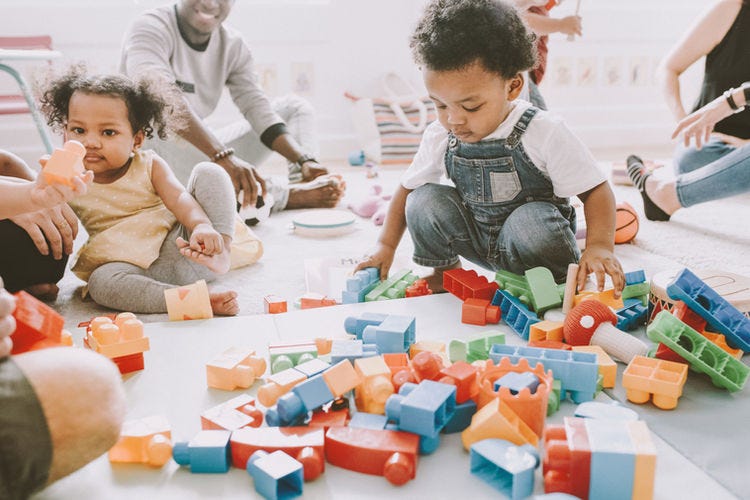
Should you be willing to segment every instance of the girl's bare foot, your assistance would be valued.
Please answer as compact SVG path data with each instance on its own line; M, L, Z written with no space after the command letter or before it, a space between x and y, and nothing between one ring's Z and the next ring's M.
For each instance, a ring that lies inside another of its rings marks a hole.
M239 310L239 304L237 298L238 294L234 291L223 291L221 292L209 292L209 296L212 310L215 315L228 316L233 316L238 314Z
M289 197L286 208L289 209L312 208L331 208L336 206L344 194L345 188L345 184L339 175L325 175L319 177L308 183L296 185L290 188Z
M26 288L25 291L38 299L42 301L49 302L54 302L57 297L59 292L59 288L56 284L52 283L44 283L40 284L32 285Z
M220 253L212 255L208 255L190 248L189 242L180 237L177 238L176 243L181 254L185 257L193 261L206 267L217 275L225 274L229 270L231 262L231 239L223 235L225 241L224 250Z

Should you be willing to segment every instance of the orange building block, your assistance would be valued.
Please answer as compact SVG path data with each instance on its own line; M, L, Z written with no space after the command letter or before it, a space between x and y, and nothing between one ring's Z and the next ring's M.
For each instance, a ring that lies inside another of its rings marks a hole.
M575 351L588 352L596 354L599 374L601 374L603 378L602 386L605 388L611 388L615 387L617 371L617 365L607 353L600 346L594 345L590 345L586 346L573 346L571 350Z
M608 289L601 292L585 290L584 291L580 291L575 295L573 300L574 306L578 305L583 300L595 299L603 303L613 309L618 310L623 308L624 304L622 298L614 299L614 289Z
M164 416L153 416L124 422L118 442L108 452L109 461L113 463L141 463L156 467L162 467L172 457L171 431L169 423Z
M628 432L635 450L636 456L632 500L649 500L653 498L657 454L656 449L651 437L651 434L644 421L633 421L627 423Z
M119 371L123 375L137 371L143 370L145 366L144 356L142 352L113 358L110 360L115 363Z
M246 427L259 427L263 422L263 413L256 408L254 399L247 394L243 394L205 411L201 415L201 428L204 430L227 430L232 431Z
M267 314L276 314L283 313L287 312L287 301L280 297L273 295L269 295L264 297L264 312Z
M471 399L476 398L478 391L477 375L478 371L477 367L462 361L458 361L440 370L443 377L438 381L456 386L456 403L461 404Z
M85 337L84 345L89 348L109 358L119 358L145 352L150 348L149 339L144 334L142 321L126 316L119 321L119 325L107 317L95 318L90 324Z
M622 385L626 390L627 399L633 403L640 404L647 402L653 393L653 404L662 410L670 410L675 408L687 378L688 368L686 364L640 356L636 356L623 372Z
M527 443L536 447L539 439L537 435L518 415L499 399L493 399L473 415L470 426L462 432L461 437L464 448L469 451L473 443L486 439L493 438L505 439L519 446Z
M192 284L176 288L165 290L165 297L170 321L175 321L205 319L213 318L213 312L211 306L208 288L205 280L200 280Z
M300 297L300 309L307 309L325 307L332 306L337 304L336 300L328 297L322 294L311 292L309 292Z
M73 187L73 179L78 176L82 175L85 171L83 160L86 154L86 148L79 142L74 140L70 140L65 142L62 149L59 148L55 149L42 170L42 174L47 184L61 184Z
M530 347L544 348L547 349L571 350L572 346L561 341L551 340L537 340L533 341L529 341L527 345Z
M563 330L563 323L555 321L545 320L532 324L529 328L529 342L538 341L549 340L562 342L564 341Z
M538 362L532 370L527 360L522 358L514 365L509 358L505 357L496 365L488 359L480 369L477 379L479 391L477 399L477 408L482 408L490 402L499 399L523 421L538 437L542 436L546 419L549 397L553 382L553 375L551 369L545 372L544 366ZM538 378L539 384L533 394L527 387L523 389L518 393L513 395L507 387L502 387L496 392L494 388L494 382L510 372L518 373L531 372Z
M68 332L63 333L64 320L62 316L48 306L23 290L14 294L16 304L12 315L16 322L16 328L11 337L13 344L11 354L17 354L49 347L56 347L72 344L72 338Z
M463 323L483 326L489 323L495 324L499 322L501 314L500 307L491 305L490 300L478 298L467 298L462 305L462 313L461 320Z
M409 370L409 356L405 353L384 353L381 357L388 366L391 372L391 376L403 370Z
M433 340L420 340L410 345L409 350L409 357L413 358L419 353L424 351L442 354L446 353L446 346L445 342Z
M239 388L249 388L266 370L266 363L265 358L257 356L255 349L236 347L231 347L210 361L206 365L207 386L230 391Z
M325 370L322 374L323 378L335 399L339 398L361 384L363 380L360 374L348 359L345 359Z
M372 356L370 357L355 359L355 369L360 376L361 382L357 387L355 391L355 399L358 410L363 412L384 415L386 401L396 391L391 380L391 370L381 356Z
M405 288L405 298L429 295L433 293L429 287L427 281L423 279L418 279L413 283Z
M326 355L331 352L333 339L319 337L314 339L314 340L319 356Z

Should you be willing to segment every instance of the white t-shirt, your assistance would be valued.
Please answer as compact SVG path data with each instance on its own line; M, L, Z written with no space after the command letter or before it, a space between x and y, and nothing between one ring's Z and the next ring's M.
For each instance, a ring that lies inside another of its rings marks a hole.
M536 167L546 176L551 179L555 196L563 198L574 196L587 191L608 179L584 144L569 130L562 118L545 111L539 111L531 121L521 141L525 151ZM447 174L444 159L448 143L448 132L437 120L426 128L417 153L413 161L401 178L401 183L404 188L412 190L426 183L439 183ZM526 101L516 100L510 113L494 132L485 137L482 141L507 138L522 115L532 104Z

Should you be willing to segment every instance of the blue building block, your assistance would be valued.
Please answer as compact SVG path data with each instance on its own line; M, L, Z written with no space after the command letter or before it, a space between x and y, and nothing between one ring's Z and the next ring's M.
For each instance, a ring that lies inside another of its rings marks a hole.
M375 345L367 345L363 344L362 340L333 340L330 356L331 358L331 364L336 364L346 359L353 363L356 359L373 356L377 355L377 350Z
M631 285L646 282L646 276L644 270L636 270L638 271L633 271L625 273L625 279L626 285Z
M227 473L231 465L230 438L232 432L223 430L202 430L195 435L190 442L176 442L173 447L173 458L180 466L189 466L192 473Z
M530 366L534 366L538 363L542 363L546 370L552 370L554 379L561 381L561 400L568 392L573 402L580 403L594 399L597 388L598 368L596 361L596 355L592 353L530 347L524 347L496 344L490 349L490 357L496 365L504 357L509 357L512 363L517 363L519 359L524 358L528 360Z
M388 418L384 415L361 412L358 412L353 414L348 424L349 427L365 428L378 430L382 430L386 428Z
M253 479L255 489L260 495L269 500L278 500L294 498L301 495L303 491L303 467L301 463L281 450L270 453L260 450L253 453L247 462L246 469Z
M470 467L471 472L512 500L521 500L530 496L534 488L534 471L540 462L535 449L529 445L519 447L508 441L501 439L485 439L472 444L470 451Z
M502 318L515 332L525 340L529 339L529 331L530 325L540 321L539 318L515 297L505 290L497 290L491 304L501 307Z
M365 302L365 295L375 288L380 283L379 274L379 268L369 267L356 272L353 276L347 279L346 284L346 288L342 293L342 304Z
M378 354L408 352L409 348L415 341L415 318L412 316L389 315L378 325L369 325L364 328L362 335L362 340L364 344L375 344Z
M440 433L438 433L433 436L426 436L424 435L420 436L419 443L418 453L421 455L428 455L432 453L438 449L440 444Z
M636 452L627 427L627 421L616 420L586 419L586 431L591 452L589 498L605 498L609 500L631 500L633 495L633 486L635 475L635 468Z
M750 352L750 319L743 314L688 269L684 269L667 287L667 292L671 299L681 300L687 304L689 308L701 316L716 331L725 335L727 343L732 347L741 349L745 352Z
M447 434L462 432L464 430L471 424L471 419L477 410L477 404L472 400L470 399L465 402L456 405L453 417L451 417L443 428L441 432Z
M279 398L276 406L281 421L290 423L307 415L307 413L331 401L335 398L322 375L317 375L308 379L293 387L291 391Z
M455 410L456 401L455 400L456 390L455 386L424 379L420 384L406 383L401 386L398 394L391 395L386 402L386 416L397 423L400 430L414 433L423 436L431 437L436 435L452 417Z
M498 392L501 387L507 387L512 395L518 394L523 388L528 388L531 394L535 393L540 382L538 377L534 374L530 372L509 372L494 382L494 391Z
M646 323L648 315L648 307L644 306L640 299L631 298L624 300L624 307L616 311L615 313L618 319L617 328L621 330L628 331L632 330Z
M362 339L363 332L366 327L370 325L378 325L384 321L388 316L387 314L379 313L364 312L359 317L351 316L346 318L344 324L345 331L351 335L355 335L358 340Z
M614 401L610 403L606 403L594 401L590 401L581 404L576 408L574 416L582 418L593 418L611 420L619 420L634 421L639 419L637 412L624 406L618 402Z
M495 280L498 284L501 290L505 290L513 296L517 298L520 302L527 306L531 304L531 290L529 289L529 285L525 276L518 275L504 270L498 270L495 275Z

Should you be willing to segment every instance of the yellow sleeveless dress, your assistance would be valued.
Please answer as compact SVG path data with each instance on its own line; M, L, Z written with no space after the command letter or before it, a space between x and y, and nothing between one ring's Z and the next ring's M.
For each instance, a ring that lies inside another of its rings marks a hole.
M151 180L154 151L148 150L137 152L128 170L121 178L110 184L91 184L86 195L74 199L70 204L90 237L77 254L72 269L76 275L85 282L97 267L110 262L128 262L146 270L158 258L161 247L169 231L176 222L174 215L168 210L156 192Z

